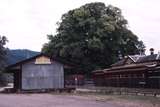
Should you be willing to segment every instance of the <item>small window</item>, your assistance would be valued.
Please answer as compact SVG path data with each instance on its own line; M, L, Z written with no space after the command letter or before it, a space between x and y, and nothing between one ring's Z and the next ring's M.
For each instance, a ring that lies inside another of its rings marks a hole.
M36 58L35 63L36 64L51 64L51 62L50 58L43 56Z

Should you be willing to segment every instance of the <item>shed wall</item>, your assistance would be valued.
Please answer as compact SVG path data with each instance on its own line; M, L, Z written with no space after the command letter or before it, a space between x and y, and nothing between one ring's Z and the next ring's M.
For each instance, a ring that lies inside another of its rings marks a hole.
M22 90L26 90L39 89L49 89L64 88L64 73L63 64L62 64L58 62L54 61L53 60L51 64L35 64L35 60L33 60L23 65L22 66Z

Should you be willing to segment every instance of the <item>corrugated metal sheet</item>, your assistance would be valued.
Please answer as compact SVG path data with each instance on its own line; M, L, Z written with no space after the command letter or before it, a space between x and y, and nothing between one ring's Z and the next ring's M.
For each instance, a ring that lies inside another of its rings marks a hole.
M60 88L64 88L64 75L63 64L60 63L55 61L50 64L35 64L35 60L31 61L27 63L22 66L22 88L23 90L38 89L51 89Z

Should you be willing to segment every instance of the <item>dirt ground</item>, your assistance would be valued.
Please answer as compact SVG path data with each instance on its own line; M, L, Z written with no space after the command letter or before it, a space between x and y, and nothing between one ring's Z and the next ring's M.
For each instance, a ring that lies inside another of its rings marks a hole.
M88 98L91 98L97 101L101 101L110 103L111 104L117 105L117 107L120 107L118 106L123 107L160 107L160 98L155 97L151 96L144 96L128 95L108 95L94 94L90 94L86 95L88 94L84 95L83 94L80 96L85 96L87 97L88 95Z
M113 96L105 95L86 94L70 94L66 93L60 94L50 93L48 94L0 94L0 107L160 107L160 99L142 97L124 96L117 96L111 95Z
M83 96L71 95L64 95L46 94L0 94L0 107L120 107L122 106L117 106L113 104L107 103L109 102L104 102L92 100L88 98Z

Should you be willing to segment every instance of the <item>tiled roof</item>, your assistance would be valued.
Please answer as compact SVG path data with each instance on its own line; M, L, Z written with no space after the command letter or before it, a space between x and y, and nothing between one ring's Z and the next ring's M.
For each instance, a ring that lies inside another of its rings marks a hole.
M147 62L155 60L160 60L159 57L156 56L159 54L152 54L154 55L149 55L144 57L140 57L136 62L138 63Z
M129 58L135 63L140 63L147 62L151 61L160 60L160 54L154 54L152 55L146 55L148 56L144 55L129 55L125 58L111 65L112 67L115 66L120 66L124 65L127 59Z
M112 66L119 66L124 65L124 64L126 60L125 58L111 65Z

